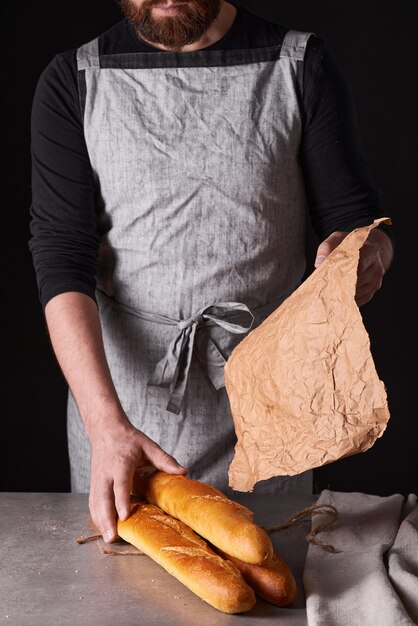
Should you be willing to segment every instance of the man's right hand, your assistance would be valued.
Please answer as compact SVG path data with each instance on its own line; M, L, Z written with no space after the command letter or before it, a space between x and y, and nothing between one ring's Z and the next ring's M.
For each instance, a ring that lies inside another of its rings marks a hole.
M188 470L179 465L177 461L147 436L130 424L125 423L90 433L91 455L91 472L89 502L90 513L93 521L107 543L115 541L117 537L116 515L122 520L128 519L130 512L130 498L133 479L136 470L141 467L151 465L165 472L175 474L185 474Z
M53 297L45 306L45 314L52 344L60 365L72 392L84 424L91 448L91 475L89 504L92 520L108 543L117 539L116 516L124 520L129 516L131 491L134 473L138 468L151 465L168 473L183 474L188 472L176 460L164 451L152 440L133 426L124 412L113 382L105 354L98 308L93 299L85 294L76 292L66 292Z

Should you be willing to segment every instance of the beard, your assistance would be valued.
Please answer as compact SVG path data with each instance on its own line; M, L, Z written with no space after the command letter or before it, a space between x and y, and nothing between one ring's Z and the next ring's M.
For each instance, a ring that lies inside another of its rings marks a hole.
M186 0L186 5L182 7L176 15L155 18L152 14L152 7L165 4L165 0L146 0L138 7L133 0L118 0L123 13L135 27L138 35L151 42L176 49L198 41L213 22L218 17L223 0ZM179 0L178 5L184 1Z

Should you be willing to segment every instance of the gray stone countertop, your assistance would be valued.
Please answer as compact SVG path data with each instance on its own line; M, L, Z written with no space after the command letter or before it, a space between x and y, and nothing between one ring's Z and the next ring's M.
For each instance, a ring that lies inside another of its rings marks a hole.
M76 624L82 626L239 626L267 626L271 624L287 626L303 626L307 623L302 580L303 568L308 545L304 537L310 529L309 522L272 535L274 546L292 569L298 585L298 595L290 607L278 608L258 598L257 603L251 611L241 615L228 615L220 612L203 601L147 556L114 556L102 554L96 542L79 545L74 541L78 537L89 533L88 494L54 493L20 493L2 492L0 496L0 623L21 626L67 626ZM315 496L245 494L237 492L235 499L251 509L258 524L265 526L280 524L296 512L312 504Z

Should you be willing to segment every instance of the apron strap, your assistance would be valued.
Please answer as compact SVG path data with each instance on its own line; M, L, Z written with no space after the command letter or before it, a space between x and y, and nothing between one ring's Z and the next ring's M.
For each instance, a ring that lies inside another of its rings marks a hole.
M293 30L289 30L286 34L281 45L280 58L287 58L296 61L296 75L300 93L300 97L303 97L304 86L303 75L303 63L307 44L310 37L316 33Z
M100 68L99 51L99 41L97 37L78 48L76 56L77 64L77 68L79 72L88 68Z
M293 30L289 30L286 34L281 45L280 58L284 57L293 59L297 61L303 61L304 59L305 51L307 43L311 35L315 35L316 33Z
M95 38L78 48L76 52L78 89L81 116L83 120L85 109L87 88L86 83L86 70L92 69L97 70L100 66L99 43L99 39Z
M224 387L224 368L226 361L211 337L206 334L197 331L199 327L217 325L234 334L244 334L251 329L255 320L262 321L275 310L294 289L292 289L266 304L258 306L251 311L246 304L237 302L218 302L203 307L188 319L178 320L159 314L133 308L124 304L97 288L98 292L113 304L127 313L144 320L166 325L177 326L178 332L170 343L164 356L156 365L148 382L148 386L157 386L171 389L166 409L176 415L180 412L191 366L192 354L194 349L199 360L216 390ZM247 326L241 322L243 314L248 314L251 318ZM235 318L240 323L233 323Z
M219 389L224 385L223 370L226 361L211 338L203 337L201 333L196 333L197 327L211 323L217 325L232 333L241 334L248 332L254 321L254 317L249 308L244 303L228 302L220 302L202 308L194 315L188 319L175 322L177 324L178 332L170 344L164 357L158 362L147 385L166 387L170 387L170 395L167 410L176 414L180 412L189 374L193 350L195 346L200 361L206 364L206 372L215 388ZM227 313L244 312L249 314L251 318L249 325L235 324L228 321L215 310L222 309Z
M204 365L206 372L212 383L217 390L224 386L223 370L226 360L210 337L205 336L201 333L196 333L197 328L206 325L217 325L234 334L244 334L250 330L255 318L246 304L234 302L218 302L204 307L188 319L182 320L176 320L159 314L136 309L123 304L108 296L101 290L97 290L104 296L124 311L141 319L158 323L177 326L178 332L168 346L166 354L156 365L148 383L149 386L170 387L170 395L167 410L178 415L180 411L189 375L193 351L194 347L200 362ZM243 312L251 317L249 324L234 323L230 320L236 317L242 317Z

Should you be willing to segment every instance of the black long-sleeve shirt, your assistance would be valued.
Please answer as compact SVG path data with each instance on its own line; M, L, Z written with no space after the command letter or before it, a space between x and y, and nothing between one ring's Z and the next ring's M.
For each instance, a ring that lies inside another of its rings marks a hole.
M96 190L84 136L77 81L76 50L72 49L56 55L39 78L32 106L32 171L31 238L29 243L37 278L41 303L44 307L52 297L66 291L77 291L95 298L96 264L99 240L96 215ZM312 35L307 44L303 74L304 87L301 107L302 123L302 136L299 154L313 229L321 241L335 230L347 230L366 225L383 215L379 192L372 182L359 132L355 108L350 86L333 53L323 39ZM257 16L237 5L237 15L229 31L206 50L256 48L281 44L288 29ZM99 54L119 54L137 52L162 52L140 40L128 19L123 19L99 37ZM381 229L395 242L392 227L380 224Z

